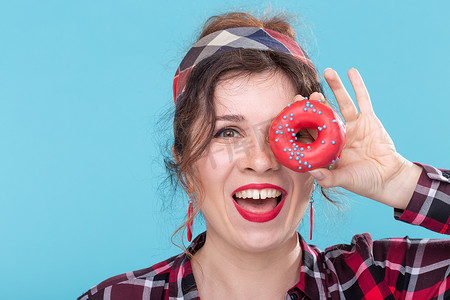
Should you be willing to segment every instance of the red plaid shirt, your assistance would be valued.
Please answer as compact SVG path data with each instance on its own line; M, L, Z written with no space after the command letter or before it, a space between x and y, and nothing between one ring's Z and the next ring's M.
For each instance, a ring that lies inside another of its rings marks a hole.
M338 245L330 247L323 252L313 245L309 245L299 236L303 254L300 281L286 293L286 299L450 299L450 240L442 240L395 238L372 241L369 233L354 235L351 245ZM148 268L115 276L92 288L78 299L83 300L112 300L127 299L131 300L158 299L199 299L198 293L190 262L186 254L183 253ZM450 234L450 171L439 170L430 166L422 165L423 170L412 198L406 210L395 210L395 218L413 224L423 226L437 232ZM206 232L196 238L188 248L193 254L202 247L206 238Z

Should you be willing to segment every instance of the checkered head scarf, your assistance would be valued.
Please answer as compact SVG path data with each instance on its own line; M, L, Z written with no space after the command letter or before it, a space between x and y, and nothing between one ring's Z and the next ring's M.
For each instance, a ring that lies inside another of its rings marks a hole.
M202 60L216 54L237 49L245 49L268 50L281 52L293 55L296 58L314 69L312 62L307 55L294 40L276 31L254 27L237 27L214 32L200 39L188 52L180 64L176 72L173 83L173 92L175 104L180 99L185 88L187 80L192 69Z

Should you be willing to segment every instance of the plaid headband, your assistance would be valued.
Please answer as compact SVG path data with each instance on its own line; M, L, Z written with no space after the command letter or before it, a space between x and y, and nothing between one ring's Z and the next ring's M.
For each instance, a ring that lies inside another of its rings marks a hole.
M180 64L176 72L173 83L173 92L175 104L179 100L185 88L187 80L192 69L202 60L218 53L239 49L272 50L290 54L311 67L315 68L307 55L294 40L278 32L271 30L252 27L237 27L214 32L200 39L188 52Z

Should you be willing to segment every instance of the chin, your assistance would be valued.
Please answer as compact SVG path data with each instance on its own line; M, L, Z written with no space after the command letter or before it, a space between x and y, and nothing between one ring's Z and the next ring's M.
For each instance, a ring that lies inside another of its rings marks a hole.
M292 236L296 234L296 231L290 232L286 232L286 230L281 230L280 228L272 227L261 228L262 226L259 228L242 228L239 232L239 243L244 250L251 252L263 252L275 249L289 240Z

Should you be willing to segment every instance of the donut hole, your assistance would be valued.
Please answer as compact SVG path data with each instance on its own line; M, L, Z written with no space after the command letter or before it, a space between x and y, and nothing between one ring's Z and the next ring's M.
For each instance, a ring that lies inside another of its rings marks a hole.
M312 143L317 139L318 135L318 130L313 128L304 128L297 132L295 138L297 143L310 144Z

